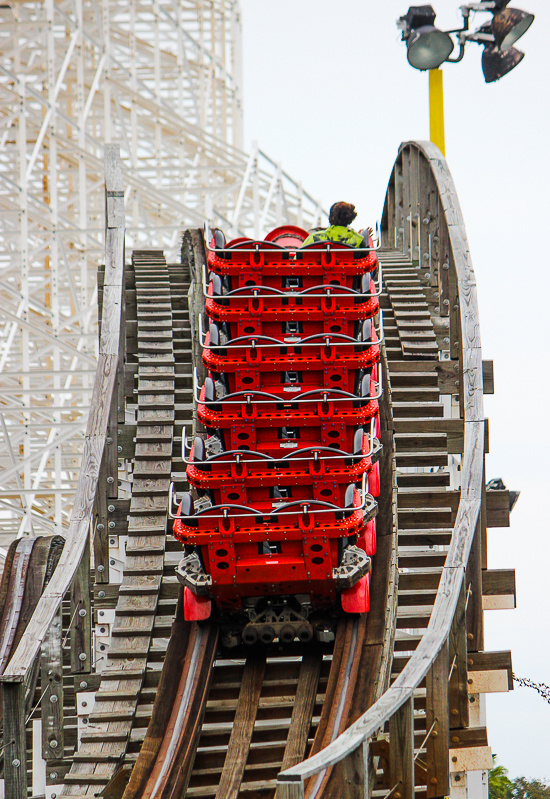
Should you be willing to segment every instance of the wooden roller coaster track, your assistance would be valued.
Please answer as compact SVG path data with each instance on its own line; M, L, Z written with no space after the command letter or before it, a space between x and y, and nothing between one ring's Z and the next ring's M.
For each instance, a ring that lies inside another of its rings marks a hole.
M400 148L385 200L380 257L384 279L381 301L385 333L382 357L384 392L380 407L382 452L377 554L374 559L370 613L340 619L333 643L221 649L216 626L184 622L182 597L174 573L181 547L170 534L168 489L172 479L179 491L186 486L182 452L182 427L193 427L193 365L202 370L197 332L204 249L198 230L184 233L181 264L167 264L160 251L135 251L125 267L123 189L116 147L106 147L107 264L100 273L101 340L99 361L81 475L68 535L57 567L22 628L10 638L2 616L4 774L8 799L26 799L33 758L29 708L40 709L42 724L41 756L47 761L46 778L57 794L132 799L299 797L444 797L470 767L487 768L490 752L480 711L477 672L512 674L509 653L483 653L483 595L514 594L511 573L491 573L486 564L486 528L508 524L508 491L485 492L484 457L488 440L482 400L483 389L490 390L490 369L482 364L475 285L463 220L447 165L438 150L430 143L408 142ZM14 589L0 588L0 602L16 603L24 582L13 579ZM122 582L114 582L117 556L126 540ZM55 654L64 669L46 667ZM94 708L84 712L78 690ZM97 628L92 652L92 616Z

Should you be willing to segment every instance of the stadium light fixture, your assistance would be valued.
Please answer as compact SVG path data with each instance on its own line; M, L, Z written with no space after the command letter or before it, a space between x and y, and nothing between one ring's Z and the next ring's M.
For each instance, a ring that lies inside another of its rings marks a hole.
M410 6L408 12L397 20L397 26L402 32L402 40L407 44L407 59L414 68L423 71L429 71L430 103L430 139L445 153L442 72L440 68L443 63L457 63L464 58L467 43L474 42L483 46L482 61L482 70L486 83L495 82L515 68L524 59L524 54L512 46L529 28L534 20L534 15L518 9L508 8L509 0L484 0L459 6L463 20L462 28L444 31L435 26L436 14L432 5ZM470 16L479 12L492 14L491 21L470 32ZM455 45L459 45L457 55L452 57Z
M524 57L524 53L511 46L502 52L496 47L485 47L482 56L482 69L486 84L498 80L517 66Z
M442 31L434 26L435 13L431 5L411 7L406 15L399 20L405 23L403 39L406 31L407 55L409 63L415 68L421 70L436 69L450 56L454 48L454 44L449 34Z
M507 7L509 0L484 0L484 2L470 3L460 7L463 19L462 28L443 31L434 26L436 15L432 5L411 6L406 14L398 19L397 25L402 31L402 40L406 42L408 62L415 68L421 70L430 70L439 68L445 62L455 63L463 59L467 42L473 42L485 46L481 64L490 64L491 68L483 71L487 82L493 82L509 72L522 60L524 54L518 51L510 52L506 57L500 55L512 49L512 45L525 33L534 21L534 15L521 10ZM492 14L491 21L470 32L470 17L472 13L483 12ZM457 57L451 58L455 45L452 35L456 35L456 43L459 49Z
M534 20L534 15L521 10L509 8L505 8L498 11L494 15L491 26L493 34L495 38L495 43L500 50L504 51L513 46L518 39L528 30Z

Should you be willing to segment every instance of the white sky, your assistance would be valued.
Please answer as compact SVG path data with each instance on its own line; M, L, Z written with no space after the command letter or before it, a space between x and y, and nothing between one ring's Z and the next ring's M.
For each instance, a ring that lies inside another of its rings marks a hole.
M486 650L511 649L515 674L550 684L550 548L546 490L550 493L548 397L550 295L548 223L550 80L547 37L550 31L550 3L546 0L522 0L519 6L536 14L535 23L516 46L527 54L521 65L497 83L485 85L480 67L481 47L471 44L462 63L445 65L446 149L464 215L478 283L484 359L494 359L496 395L485 398L486 415L490 416L491 451L487 459L487 478L502 476L507 486L522 492L512 516L512 528L489 531L489 567L516 568L518 609L486 613ZM246 147L254 140L326 207L342 199L357 204L358 228L371 224L380 216L386 187L400 141L429 138L427 75L410 68L394 22L409 8L406 0L241 0L244 31L244 100ZM517 688L513 693L488 696L489 743L512 777L520 775L550 779L549 746L550 706L529 689ZM433 3L441 29L460 26L459 0L437 0Z

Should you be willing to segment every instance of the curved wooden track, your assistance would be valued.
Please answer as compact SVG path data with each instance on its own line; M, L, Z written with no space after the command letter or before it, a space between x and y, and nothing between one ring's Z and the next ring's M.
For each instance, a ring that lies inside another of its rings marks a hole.
M161 251L134 251L118 301L106 280L103 290L102 342L118 312L121 348L112 347L111 361L118 364L111 397L98 389L92 420L105 438L105 454L96 461L95 484L83 484L73 525L81 532L66 541L63 587L45 594L3 679L5 727L21 763L30 762L21 701L33 686L27 664L33 663L68 587L77 591L91 521L95 564L96 676L85 669L86 641L72 647L71 671L85 675L82 684L96 693L93 712L81 715L79 736L66 739L64 757L49 760L48 782L65 773L61 794L75 796L104 795L107 799L248 798L393 796L397 799L448 795L452 752L486 748L486 734L468 696L469 669L492 667L490 653L483 653L482 576L495 594L500 590L486 568L484 538L487 525L506 523L508 492L494 492L489 504L485 498L483 464L486 436L482 408L482 367L474 281L460 209L445 162L432 144L412 142L402 146L389 184L382 227L384 290L381 300L386 338L382 357L385 391L381 402L382 480L378 522L378 548L373 567L371 611L366 616L341 618L334 643L223 650L214 626L185 623L174 568L181 553L168 520L168 489L171 478L179 491L186 486L181 452L182 426L193 426L192 367L202 368L197 333L204 251L199 231L185 233L181 264L167 265ZM6 766L6 796L23 799L27 791L20 767ZM108 573L123 536L128 536L121 584L113 584ZM123 223L119 208L112 223L118 243ZM107 190L107 198L121 196L119 177ZM101 622L116 610L109 628Z

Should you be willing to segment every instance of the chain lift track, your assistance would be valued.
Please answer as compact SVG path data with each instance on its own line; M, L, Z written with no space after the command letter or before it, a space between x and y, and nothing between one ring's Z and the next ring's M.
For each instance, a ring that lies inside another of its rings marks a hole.
M108 171L108 240L112 246L100 284L103 366L96 384L97 412L89 424L94 466L84 453L83 489L77 496L73 534L67 537L58 568L14 639L2 677L4 740L11 748L4 767L7 798L26 799L28 782L36 783L36 744L28 708L42 719L47 794L125 799L193 797L295 799L325 797L441 797L490 765L482 692L511 681L510 653L483 652L483 608L513 605L513 572L491 572L486 563L486 527L509 524L509 492L484 490L483 457L488 439L482 413L483 382L474 283L460 210L444 159L432 145L412 142L402 146L388 188L382 226L380 306L385 318L369 329L369 342L352 336L358 359L375 343L380 350L378 371L361 397L349 373L342 371L359 415L378 392L379 424L352 423L365 429L360 464L377 438L380 475L375 551L370 551L370 611L343 613L336 598L321 603L283 635L283 624L253 645L246 633L255 616L239 605L233 625L226 605L240 596L232 590L201 595L180 584L182 547L172 534L172 494L182 501L177 536L187 535L183 560L198 552L199 571L210 574L200 549L223 530L224 482L224 456L211 459L211 470L196 469L210 457L190 435L206 440L234 397L248 393L242 378L254 375L258 414L294 412L300 403L259 402L258 397L276 393L276 371L286 375L281 385L313 392L315 361L332 342L316 342L317 330L301 331L303 369L282 362L263 371L253 358L246 371L235 366L247 353L232 344L224 315L262 303L261 330L245 331L246 322L234 321L241 337L264 336L263 344L273 344L281 319L270 319L269 309L286 307L267 278L262 287L230 285L207 277L208 254L200 231L185 232L180 264L167 264L161 250L135 250L118 290L114 264L123 258L120 173L111 165ZM294 497L273 497L279 512L269 515L260 490L270 491L269 471L246 455L249 483L236 476L231 488L252 493L240 505L257 507L275 530L283 517L279 503L293 503ZM330 466L353 472L354 498L349 508L344 495L328 515L335 531L359 514L370 524L360 470L332 454ZM302 275L302 285L289 287L315 325L316 303L327 303L326 291L312 290ZM44 652L57 653L65 667L59 687L33 665ZM285 556L261 543L285 541L264 531L254 543L256 560ZM299 530L313 497L301 492L289 510ZM0 589L5 614L24 589L10 589ZM274 458L276 443L266 435L256 449ZM265 347L262 358L289 357L279 344ZM66 712L52 716L52 690ZM344 424L339 441L354 455ZM88 530L91 534L94 570L89 572ZM301 640L298 629L305 620L312 634ZM203 386L197 415L194 399L197 385ZM235 530L250 522L235 512ZM93 605L83 587L93 578ZM96 635L93 653L90 642L92 612ZM344 546L325 551L341 559ZM364 472L374 481L372 458ZM239 398L243 425L248 413ZM488 391L491 370L483 368ZM211 326L205 330L205 303Z

